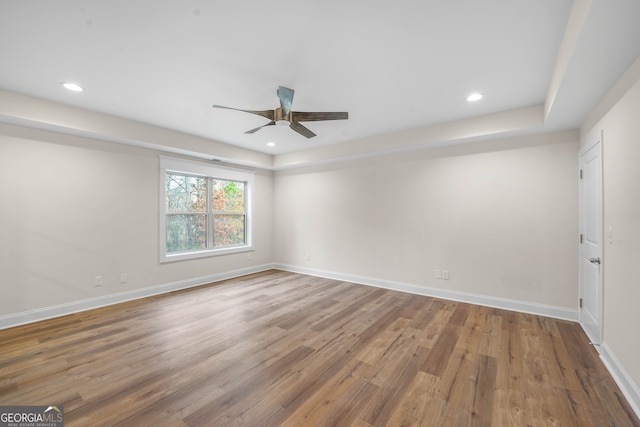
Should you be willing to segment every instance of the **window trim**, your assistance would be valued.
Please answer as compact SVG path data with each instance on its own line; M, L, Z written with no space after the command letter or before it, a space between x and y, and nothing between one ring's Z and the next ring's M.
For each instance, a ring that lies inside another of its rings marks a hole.
M254 251L253 232L253 220L255 173L251 171L211 164L165 156L159 156L160 161L159 236L159 257L160 263L179 261ZM171 253L167 253L166 246L166 172L168 172L225 180L245 182L245 196L246 200L245 213L245 235L246 243L242 245L219 248L212 248L200 250Z

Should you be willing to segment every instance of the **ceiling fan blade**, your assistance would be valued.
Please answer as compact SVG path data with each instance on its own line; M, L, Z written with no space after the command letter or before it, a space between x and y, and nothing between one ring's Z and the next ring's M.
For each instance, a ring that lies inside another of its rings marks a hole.
M243 133L248 134L252 134L256 132L262 128L267 126L271 126L276 124L275 121L272 121L266 124L250 130Z
M292 111L292 121L299 121L303 122L310 121L341 120L348 119L348 112L300 112Z
M239 109L217 105L213 105L212 108L226 109L254 114L264 117L270 120L274 120L274 110L249 110Z
M289 127L300 134L306 137L307 138L311 138L316 136L316 134L298 122L292 121Z
M280 105L285 115L287 115L291 110L292 103L295 90L290 89L279 85L277 93L280 101Z

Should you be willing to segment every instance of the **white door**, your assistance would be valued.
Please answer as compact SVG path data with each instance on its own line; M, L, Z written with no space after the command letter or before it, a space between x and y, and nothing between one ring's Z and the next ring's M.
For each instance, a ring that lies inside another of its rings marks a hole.
M603 239L602 170L602 135L600 131L581 152L579 160L580 169L579 194L580 261L579 268L580 316L581 325L593 343L599 345L602 340L603 284Z

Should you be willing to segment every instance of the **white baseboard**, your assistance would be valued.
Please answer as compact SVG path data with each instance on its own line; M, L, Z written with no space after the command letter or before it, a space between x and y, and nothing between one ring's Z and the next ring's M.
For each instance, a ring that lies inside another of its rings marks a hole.
M268 270L274 268L271 263L246 268L224 272L206 276L189 279L138 289L92 298L72 302L8 315L0 316L0 330L24 324L30 323L115 304L197 286Z
M284 264L274 263L272 268L293 272L332 279L350 282L394 290L421 295L474 304L520 312L573 321L579 321L579 310L529 302L462 292L392 281L354 275L320 270Z
M637 416L640 417L640 388L633 380L626 371L621 363L617 359L605 341L601 346L602 347L600 357L625 397L627 401Z
M76 301L69 303L0 316L0 330L20 325L48 319L146 297L202 285L267 270L273 268L293 272L389 289L416 294L510 310L574 321L578 321L578 311L565 308L469 293L442 289L360 276L276 263L272 263L251 267L144 288Z

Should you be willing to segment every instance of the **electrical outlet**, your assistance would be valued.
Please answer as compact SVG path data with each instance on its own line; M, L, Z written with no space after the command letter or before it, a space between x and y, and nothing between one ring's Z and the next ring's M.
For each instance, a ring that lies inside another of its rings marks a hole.
M128 279L128 277L127 273L122 273L120 274L120 278L119 280L121 284L127 283Z
M441 279L442 277L442 270L438 269L436 269L435 272L435 278L437 279Z
M306 261L310 261L310 255L308 252L305 257Z
M94 286L97 287L102 286L102 276L95 276L94 281Z
M449 271L447 270L442 270L442 279L445 280L449 280Z

